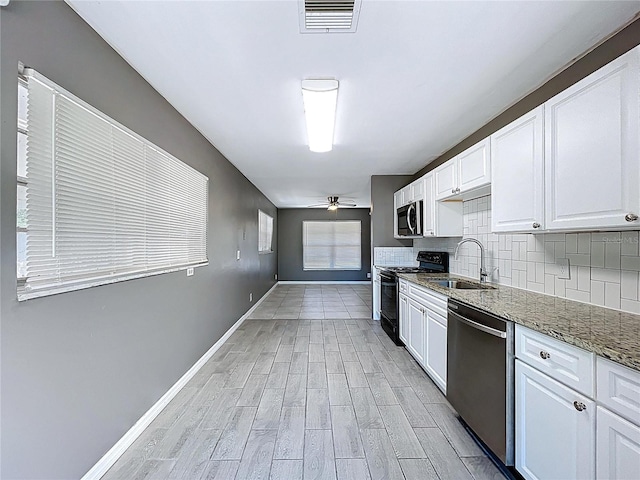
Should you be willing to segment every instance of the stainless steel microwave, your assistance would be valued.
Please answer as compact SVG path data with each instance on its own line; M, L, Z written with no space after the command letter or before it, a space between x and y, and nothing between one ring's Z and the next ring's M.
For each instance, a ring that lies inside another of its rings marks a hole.
M397 235L404 237L423 237L423 201L417 201L398 208L396 212L397 222Z

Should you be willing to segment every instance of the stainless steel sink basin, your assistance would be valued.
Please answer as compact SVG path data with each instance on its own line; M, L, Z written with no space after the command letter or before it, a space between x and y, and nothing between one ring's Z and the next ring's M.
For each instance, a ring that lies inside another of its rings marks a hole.
M466 281L458 280L444 280L440 281L432 282L443 287L448 288L459 289L482 290L489 290L497 288L490 285Z

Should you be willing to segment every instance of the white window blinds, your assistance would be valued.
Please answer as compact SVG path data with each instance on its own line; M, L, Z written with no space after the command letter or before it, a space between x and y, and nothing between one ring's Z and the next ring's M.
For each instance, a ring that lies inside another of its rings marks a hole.
M28 69L27 204L26 282L19 285L19 300L206 264L208 178L77 98L34 71Z
M303 270L361 270L361 221L303 221Z
M264 212L258 209L258 234L259 232L258 251L261 253L267 253L272 252L273 222L273 218Z

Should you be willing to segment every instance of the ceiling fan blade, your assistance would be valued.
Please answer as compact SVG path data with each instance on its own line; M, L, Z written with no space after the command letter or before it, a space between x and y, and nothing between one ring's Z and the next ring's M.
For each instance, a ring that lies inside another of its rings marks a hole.
M328 205L325 201L325 203L310 205L309 205L305 208L320 207L326 207Z
M339 206L342 207L355 207L358 205L354 204L346 203L339 202Z

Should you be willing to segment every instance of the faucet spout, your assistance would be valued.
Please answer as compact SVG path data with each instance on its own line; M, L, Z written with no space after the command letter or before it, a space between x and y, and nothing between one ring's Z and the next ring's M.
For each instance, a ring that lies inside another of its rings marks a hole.
M456 260L458 257L458 252L461 245L465 243L470 242L477 244L480 250L480 259L481 263L480 268L480 282L485 283L488 275L486 270L485 261L485 251L484 247L480 241L476 239L471 237L467 237L458 243L455 250L454 257Z

